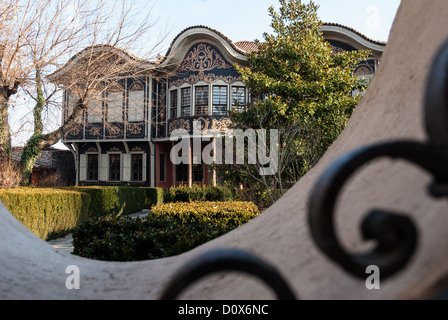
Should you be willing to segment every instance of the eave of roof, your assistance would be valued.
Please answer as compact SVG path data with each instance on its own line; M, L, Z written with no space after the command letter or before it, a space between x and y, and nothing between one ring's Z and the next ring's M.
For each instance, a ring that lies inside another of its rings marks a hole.
M374 44L379 45L385 46L387 43L387 42L376 40L370 38L353 28L343 25L342 24L325 22L325 23L322 24L322 26L334 26L342 28L352 32L356 34L366 40Z
M114 50L137 63L142 67L150 69L162 65L169 57L177 40L186 32L193 29L205 29L215 33L230 45L230 47L240 54L245 55L257 51L261 43L257 43L254 41L244 41L232 42L229 38L219 31L210 27L202 25L194 25L196 26L191 26L181 31L172 41L165 55L156 61L155 62L142 59L135 56L123 49L106 44L104 45L97 45L88 47L71 57L66 64L52 74L47 77L50 79L54 79L56 75L64 72L72 62L76 61L80 56L89 50L92 50L105 48ZM380 46L385 46L386 42L374 40L354 29L337 23L332 23L326 22L321 25L323 26L338 27L354 33L363 39L373 44Z
M74 55L60 68L48 76L50 80L54 79L59 74L64 73L65 70L69 68L69 66L82 56L90 51L91 52L97 50L107 50L114 51L139 65L143 68L152 68L158 65L154 62L142 59L132 54L126 50L109 44L99 44L97 45L87 47Z
M172 41L164 57L157 62L160 64L164 63L167 60L170 55L170 54L173 49L174 45L179 38L185 33L190 30L195 29L205 29L211 31L215 33L223 39L236 51L241 54L246 54L247 52L243 50L243 49L239 47L226 36L222 33L217 30L207 26L201 25L194 25L196 26L191 26L181 31Z
M199 28L203 28L211 31L215 33L228 42L231 47L238 52L242 54L246 54L257 51L261 42L257 43L254 41L244 41L232 42L229 38L219 31L210 27L202 25L198 25L194 26L191 26L183 30L173 39L167 52L163 58L157 62L162 63L168 58L170 54L173 49L173 46L180 36L186 32L192 29ZM385 46L386 42L375 40L370 38L358 31L350 27L341 24L325 22L321 26L332 26L339 27L352 32L369 42L376 45Z

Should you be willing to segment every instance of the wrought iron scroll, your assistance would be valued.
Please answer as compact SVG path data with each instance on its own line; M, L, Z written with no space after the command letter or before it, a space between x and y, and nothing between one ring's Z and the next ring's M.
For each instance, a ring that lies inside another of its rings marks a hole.
M364 279L366 267L370 265L376 265L380 268L382 279L393 276L404 268L410 261L416 249L418 240L417 228L411 218L402 213L373 209L365 217L361 225L361 231L365 240L376 240L376 246L371 251L361 254L352 254L344 250L337 237L335 227L335 205L343 186L351 176L366 163L385 157L407 161L423 169L433 177L433 181L428 187L429 194L436 198L448 197L448 40L439 51L429 73L424 106L426 130L429 138L425 143L413 141L398 141L367 146L351 152L338 159L321 175L312 192L309 203L308 220L313 239L322 252L351 275ZM163 293L162 299L175 299L190 284L211 273L222 271L240 271L257 276L272 288L279 299L295 299L293 292L275 268L253 254L244 251L243 250L215 250L193 261L176 274Z
M386 211L372 210L365 218L361 226L361 230L364 238L377 241L376 247L368 253L360 254L350 254L343 249L336 236L334 223L335 204L342 188L347 180L351 176L361 167L368 162L384 157L396 158L408 161L431 174L433 181L428 187L429 193L434 197L448 197L448 47L448 41L439 52L429 73L425 102L425 122L429 140L425 143L406 141L400 141L381 144L364 147L349 153L335 162L325 171L316 184L310 199L308 217L312 235L318 247L331 259L349 273L357 277L365 278L366 267L370 265L376 265L380 268L382 279L392 276L401 270L410 260L417 246L417 232L414 224L410 218L404 215Z
M161 297L162 300L172 300L178 297L182 291L192 283L209 274L224 271L237 271L246 273L257 277L263 281L273 289L278 299L285 300L295 300L294 294L286 282L277 270L257 256L251 253L245 251L233 249L219 249L207 253L199 257L195 260L183 267L180 272L176 274L167 287Z

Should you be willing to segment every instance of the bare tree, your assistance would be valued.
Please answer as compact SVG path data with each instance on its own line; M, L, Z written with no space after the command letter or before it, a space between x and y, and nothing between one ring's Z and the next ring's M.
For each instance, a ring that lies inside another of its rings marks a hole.
M31 0L11 1L0 6L0 25L8 25L9 29L0 31L0 39L4 49L1 53L0 95L2 104L0 108L0 152L6 160L9 154L10 144L10 131L8 125L8 109L11 98L20 87L35 103L32 111L33 131L25 145L20 164L24 175L24 182L28 183L33 165L43 149L56 143L72 128L79 122L84 112L95 100L100 101L106 98L105 93L118 87L123 76L130 75L137 76L152 66L148 59L157 43L138 58L128 52L143 48L149 41L149 31L153 24L150 20L151 8L143 10L124 0L114 2L82 0L53 0L35 1ZM70 93L70 97L77 97L68 108L69 112L61 123L53 126L53 130L45 130L43 112L61 114L63 104L61 90L63 89Z
M32 12L31 3L22 6L13 0L0 2L0 156L2 163L6 162L10 154L11 141L9 125L9 114L8 110L10 99L26 81L27 76L31 69L31 66L26 64L24 60L26 60L25 53L23 49L26 40L26 36L30 31L33 23L36 19L37 14Z

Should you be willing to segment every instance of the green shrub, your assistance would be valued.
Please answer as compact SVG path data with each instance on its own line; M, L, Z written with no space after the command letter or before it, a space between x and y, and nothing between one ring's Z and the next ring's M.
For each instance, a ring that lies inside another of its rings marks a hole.
M74 245L74 254L93 259L112 261L132 261L153 259L177 255L213 239L245 223L259 214L258 208L251 202L196 202L186 203L182 202L164 204L154 207L146 218L133 219L126 217L109 218L105 217L87 220L78 227L73 233Z
M46 240L51 240L68 233L73 229L81 222L88 218L89 207L91 200L90 195L83 192L44 188L13 188L15 189L0 190L0 199L3 203L14 216L32 232L37 236Z
M144 207L145 208L149 209L155 206L162 204L164 200L164 190L161 188L146 188L142 187L141 189L145 190L146 192L146 199Z
M231 188L226 187L214 186L209 186L205 188L205 200L208 201L231 201L235 199L235 197L234 193Z
M191 194L195 194L192 189L198 190L198 189L202 190L203 189L195 185L191 187L185 186L172 187L166 191L165 190L164 197L164 203L175 202L190 202L191 196Z
M107 216L114 217L134 213L140 211L145 208L149 208L153 205L160 203L161 194L163 193L163 189L157 188L122 187L116 186L109 186L105 187L95 186L90 187L72 187L71 190L76 190L88 193L90 194L92 199L89 211L89 217L96 217Z
M152 219L173 221L175 225L182 225L191 223L198 224L202 224L226 227L228 226L235 227L239 226L259 214L259 210L253 203L236 201L220 202L216 201L212 202L206 201L204 202L193 202L187 203L183 202L162 204L153 208L148 218Z
M0 190L0 199L12 214L32 232L43 239L50 240L68 234L79 224L87 218L100 217L111 217L138 212L145 208L149 208L163 202L163 189L159 188L115 187L72 187L68 188L19 188Z
M175 202L182 202L205 201L231 201L235 199L234 194L231 188L224 187L220 186L203 186L193 185L192 187L184 186L172 187L165 192L164 199L164 203Z

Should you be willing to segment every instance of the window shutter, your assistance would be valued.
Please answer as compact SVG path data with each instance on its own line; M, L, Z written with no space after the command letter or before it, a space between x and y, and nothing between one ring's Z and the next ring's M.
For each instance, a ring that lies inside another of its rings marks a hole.
M99 154L99 180L102 181L108 181L109 171L109 155L107 154Z
M143 153L142 168L142 178L143 182L146 182L147 180L147 154L145 153Z
M131 154L122 154L122 161L123 165L122 170L122 180L125 181L131 181Z
M85 154L81 154L80 157L80 163L79 180L82 181L86 181L87 179L87 155Z

